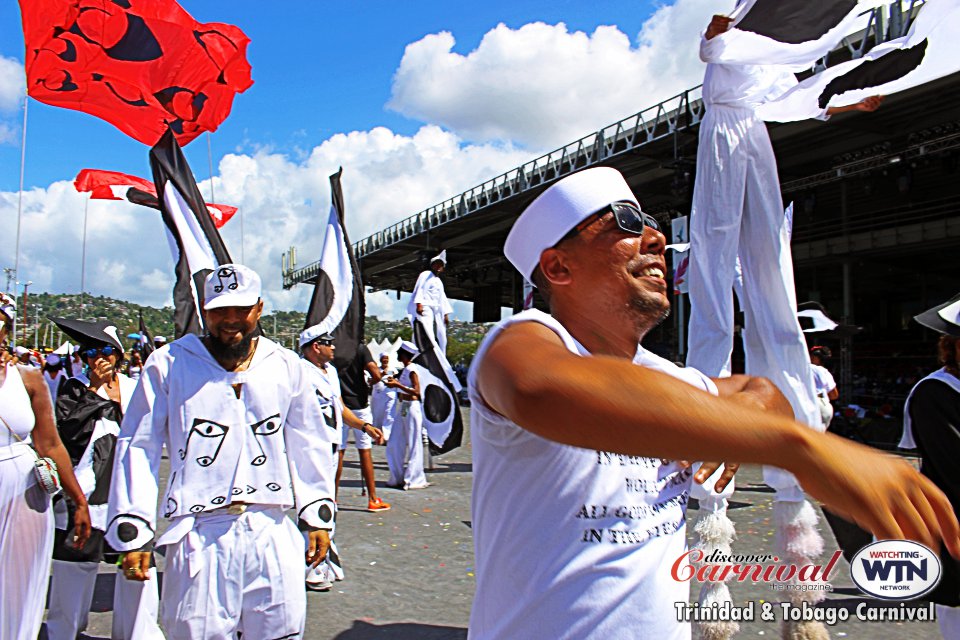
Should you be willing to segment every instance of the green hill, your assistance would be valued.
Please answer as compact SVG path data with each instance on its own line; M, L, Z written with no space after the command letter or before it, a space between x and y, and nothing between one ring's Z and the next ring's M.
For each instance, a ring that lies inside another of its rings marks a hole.
M149 332L154 336L162 335L172 340L174 333L172 307L157 308L101 296L70 294L31 293L28 297L28 324L23 326L23 298L18 299L19 309L18 344L34 348L56 348L66 339L49 317L61 317L91 319L105 319L115 323L122 337L138 332L140 313ZM453 321L449 330L448 357L452 363L471 360L489 325ZM265 335L290 348L295 348L297 338L304 325L305 313L298 311L276 311L262 317L261 326ZM409 340L411 333L407 320L385 321L369 315L365 321L366 340L396 339L397 335Z

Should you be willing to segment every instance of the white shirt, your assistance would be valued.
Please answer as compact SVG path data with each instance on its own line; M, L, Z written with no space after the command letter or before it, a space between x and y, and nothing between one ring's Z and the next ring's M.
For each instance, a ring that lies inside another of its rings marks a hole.
M676 639L689 638L689 625L678 623L673 603L688 600L689 584L671 579L671 565L685 552L685 509L692 474L675 463L663 464L659 459L629 456L562 445L521 428L485 404L475 376L488 345L507 325L527 321L539 322L556 332L570 351L586 357L590 354L551 316L532 309L501 322L489 332L475 359L469 375L473 456L473 515L477 584L470 623L470 638L637 638ZM692 368L682 369L640 347L633 362L680 379L715 395L716 387L710 379Z
M421 273L414 288L408 308L408 313L412 316L416 316L416 305L420 304L433 310L435 315L444 315L451 312L452 308L446 296L442 280L430 270Z
M789 66L781 65L746 65L713 63L713 40L708 41L705 37L701 37L700 54L701 60L707 64L702 90L703 102L708 106L721 106L753 110L762 105L777 99L798 84L796 76ZM825 121L828 117L825 109L816 117Z
M314 388L314 394L324 418L324 425L331 430L331 434L337 443L341 443L343 426L342 417L343 406L340 383L337 371L332 364L328 363L324 368L318 367L306 359L302 359L303 366Z
M155 536L159 484L159 465L164 445L170 456L170 477L160 505L162 515L175 521L159 544L175 543L192 528L192 515L223 507L234 501L296 509L298 517L312 527L331 529L334 510L333 434L315 427L324 420L299 356L262 336L247 370L236 372L225 371L196 336L189 334L154 352L145 364L138 385L123 420L118 441L111 489L107 541L119 552L142 548ZM239 398L232 385L240 385Z
M817 395L828 396L830 392L834 391L837 387L835 380L829 370L824 367L819 365L811 364L814 376L815 391Z

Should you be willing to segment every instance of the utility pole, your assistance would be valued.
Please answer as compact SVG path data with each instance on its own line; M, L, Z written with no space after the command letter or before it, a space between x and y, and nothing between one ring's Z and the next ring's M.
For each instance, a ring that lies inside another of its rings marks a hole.
M32 283L32 281L29 281L24 284L23 299L23 327L24 335L26 335L27 328L29 323L28 310L28 288Z

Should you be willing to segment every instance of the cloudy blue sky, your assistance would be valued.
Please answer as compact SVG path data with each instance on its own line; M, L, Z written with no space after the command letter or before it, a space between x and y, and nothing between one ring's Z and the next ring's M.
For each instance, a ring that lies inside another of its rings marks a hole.
M342 164L349 232L356 240L530 159L698 83L704 70L696 55L697 35L712 14L729 8L723 0L626 1L520 0L459 4L446 1L319 3L220 2L185 0L181 3L198 21L235 23L253 39L248 51L255 85L236 98L230 117L210 139L216 200L241 207L244 217L243 256L263 277L268 308L305 309L310 287L281 290L280 254L295 244L301 264L317 259L330 199L327 176ZM80 244L84 199L72 188L72 179L81 168L102 168L148 177L147 148L95 117L29 101L19 279L34 281L33 290L77 293L80 288ZM173 265L158 215L118 202L92 201L89 211L86 290L153 305L169 303ZM0 212L5 240L0 247L0 266L13 266L23 111L23 44L18 3L0 2ZM209 193L211 176L205 135L185 149L203 192ZM383 293L368 296L369 312L395 318L403 306ZM241 255L239 222L236 218L221 231L234 257ZM469 319L469 304L456 304L456 315Z

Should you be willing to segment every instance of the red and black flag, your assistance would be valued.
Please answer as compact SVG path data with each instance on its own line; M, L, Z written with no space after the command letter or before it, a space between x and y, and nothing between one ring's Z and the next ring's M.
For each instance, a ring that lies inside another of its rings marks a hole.
M169 127L183 146L204 131L215 131L229 114L234 96L252 86L251 68L245 57L249 39L237 26L218 23L199 23L173 0L20 0L25 42L25 62L28 95L47 104L82 111L105 120L146 145L155 145Z
M330 333L334 336L335 354L334 365L343 377L345 372L356 368L351 366L364 339L365 300L360 270L344 224L344 202L341 184L342 168L330 177L332 200L320 261L320 267L311 301L307 313L304 329L317 334ZM355 385L350 388L361 388Z
M172 132L168 131L151 150L149 155L162 218L168 230L168 237L175 264L176 280L173 295L175 311L174 322L177 339L187 333L202 334L203 320L200 311L204 280L209 273L220 265L233 262L207 209L188 164Z
M130 202L155 209L159 209L159 205L154 184L145 179L119 172L91 169L82 169L77 176L74 183L77 192L90 192L90 199L117 200L126 199ZM209 203L206 207L218 229L223 227L233 216L239 208L223 204ZM115 189L126 189L123 198L117 195Z
M80 193L89 192L91 199L118 200L124 199L114 193L114 187L132 187L156 195L154 185L148 180L119 172L91 169L83 169L78 174L74 182L75 189Z
M443 454L462 445L463 423L457 396L457 391L445 367L446 359L439 351L437 346L420 318L416 318L414 323L413 338L420 352L412 361L420 367L418 371L422 401L423 425L428 435L430 452L434 455Z

